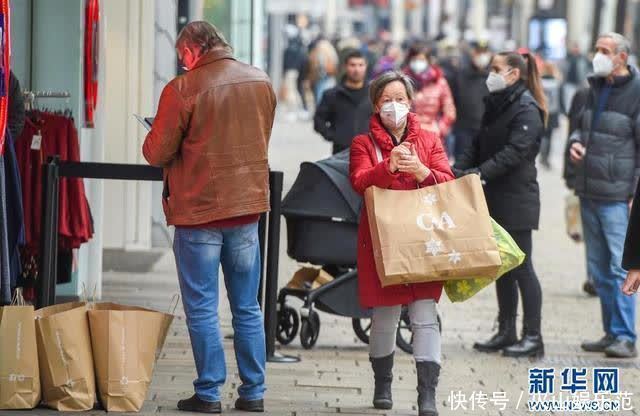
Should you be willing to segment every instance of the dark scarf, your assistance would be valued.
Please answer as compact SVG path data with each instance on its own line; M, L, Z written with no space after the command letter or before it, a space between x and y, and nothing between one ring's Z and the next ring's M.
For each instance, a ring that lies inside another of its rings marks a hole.
M519 99L520 97L527 89L523 81L519 81L502 91L492 93L485 97L485 110L482 123L485 126L490 124L500 117L510 105Z

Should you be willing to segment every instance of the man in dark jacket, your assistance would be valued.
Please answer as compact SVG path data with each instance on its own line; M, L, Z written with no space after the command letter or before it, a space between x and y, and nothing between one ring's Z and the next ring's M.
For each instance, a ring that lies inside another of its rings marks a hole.
M457 113L457 119L454 127L455 143L455 148L454 152L456 159L462 157L464 151L471 143L480 130L485 107L484 100L489 93L486 84L488 73L488 67L492 56L486 44L472 43L472 48L469 62L457 75L453 84L453 90Z
M325 92L317 109L314 119L314 129L328 141L333 142L333 155L349 148L354 137L368 131L372 108L369 98L366 82L367 62L362 52L354 50L345 55L345 74L343 82L339 85Z
M619 34L611 33L600 36L596 44L596 54L593 61L595 75L589 78L591 89L579 126L571 135L570 157L575 166L575 190L581 201L581 209L589 272L593 276L601 303L604 337L596 342L586 342L581 345L584 350L594 352L604 352L608 357L625 358L636 358L636 298L625 297L620 289L627 273L622 266L623 249L628 222L629 208L640 173L640 72L627 64L630 47L629 41Z

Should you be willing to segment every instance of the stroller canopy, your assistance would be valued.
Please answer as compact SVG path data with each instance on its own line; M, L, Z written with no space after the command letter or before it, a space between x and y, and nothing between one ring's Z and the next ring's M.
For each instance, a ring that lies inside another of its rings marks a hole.
M349 180L349 151L348 149L329 158L316 162L305 162L301 164L300 171L293 186L284 199L282 206L282 212L285 217L306 217L324 219L337 219L351 223L358 223L362 200L361 196L356 193Z

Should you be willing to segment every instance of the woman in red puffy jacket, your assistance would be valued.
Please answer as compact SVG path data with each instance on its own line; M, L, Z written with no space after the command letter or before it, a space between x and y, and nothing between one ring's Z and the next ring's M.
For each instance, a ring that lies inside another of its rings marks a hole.
M355 138L351 147L350 178L354 189L361 194L370 186L399 190L409 190L445 182L454 179L447 157L437 135L422 129L417 115L409 112L414 96L411 80L403 72L385 72L371 83L370 96L375 112L370 121L370 131L368 135L360 135ZM413 334L413 348L418 377L418 402L420 415L436 415L435 394L440 368L440 335L438 326L436 305L442 293L442 282L436 282L390 286L382 288L375 267L372 244L365 206L361 215L358 238L358 263L359 297L363 307L373 309L370 341L370 358L375 378L374 407L381 409L392 408L391 386L396 330L403 304L408 305ZM398 207L398 215L402 215L402 207Z
M416 113L420 122L422 129L435 132L443 143L456 120L456 109L453 97L448 83L441 68L435 64L428 47L414 46L409 50L403 70L412 80L416 88L416 94L412 102L412 111Z

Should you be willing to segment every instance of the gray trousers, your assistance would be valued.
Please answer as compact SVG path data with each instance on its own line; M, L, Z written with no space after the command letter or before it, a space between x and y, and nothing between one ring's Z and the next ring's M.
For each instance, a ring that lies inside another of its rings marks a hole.
M416 361L421 362L427 361L441 363L441 337L438 325L436 303L434 299L416 301L408 305L413 337L413 354ZM372 323L370 334L369 354L373 358L379 358L387 356L394 352L396 341L396 332L401 313L401 305L386 307L379 307L373 308Z

